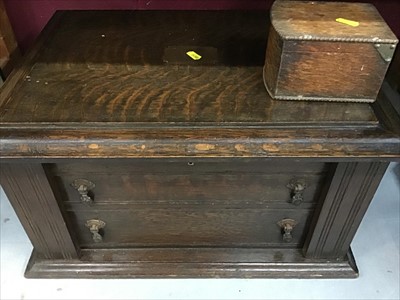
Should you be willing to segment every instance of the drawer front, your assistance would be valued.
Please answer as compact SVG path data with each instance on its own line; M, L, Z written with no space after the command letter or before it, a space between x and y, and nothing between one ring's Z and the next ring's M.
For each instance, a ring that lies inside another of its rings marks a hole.
M322 163L283 163L259 160L241 161L200 160L190 161L182 160L141 160L124 162L78 163L58 164L49 166L49 172L55 180L58 189L62 191L62 199L69 203L81 201L80 194L73 182L82 179L89 181L95 186L89 189L88 194L95 204L126 204L149 205L162 207L171 205L232 206L265 205L274 205L292 207L289 203L294 194L293 183L299 182L305 185L305 189L300 193L304 203L313 203L317 201L327 172L328 166Z
M257 209L168 209L116 210L92 210L88 209L68 212L81 247L86 248L156 247L181 247L232 246L239 247L243 246L250 247L301 247L311 214L310 210L279 210ZM290 233L292 241L283 241L283 228L278 225L279 220L291 218L297 223ZM101 236L101 241L95 242L93 234L85 224L91 220L102 220L106 226L98 231Z

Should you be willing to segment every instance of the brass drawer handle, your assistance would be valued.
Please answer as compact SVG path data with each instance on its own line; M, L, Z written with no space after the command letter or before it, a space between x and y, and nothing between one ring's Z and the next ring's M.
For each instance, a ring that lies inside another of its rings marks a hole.
M290 199L288 202L293 204L296 205L300 205L303 201L304 203L304 198L303 193L307 186L304 180L300 179L293 179L295 180L291 180L291 181L287 186L291 191Z
M90 231L91 232L93 241L96 243L102 242L102 235L99 233L100 229L104 228L106 225L106 223L104 221L95 219L90 219L92 220L87 220L85 225Z
M276 223L281 228L283 232L282 237L284 242L291 242L293 239L292 232L294 228L298 223L298 222L292 219L283 219Z
M94 200L88 193L89 193L89 191L95 188L95 184L92 182L88 180L84 179L75 179L71 184L71 186L77 190L80 196L80 199L83 203L88 204L92 204Z

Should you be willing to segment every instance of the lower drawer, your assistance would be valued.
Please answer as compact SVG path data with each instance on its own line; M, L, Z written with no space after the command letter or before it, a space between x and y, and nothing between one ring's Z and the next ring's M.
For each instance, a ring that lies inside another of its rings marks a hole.
M86 248L141 247L161 247L165 246L188 247L211 246L215 247L222 246L249 247L301 247L305 236L312 210L258 209L182 209L176 208L174 209L108 210L98 211L89 210L69 211L68 213L81 247ZM94 241L95 234L85 225L88 220L103 221L105 224L104 228L99 229L101 240ZM283 219L292 219L297 223L289 233L291 240L286 235L286 242L283 238L284 229L277 223Z

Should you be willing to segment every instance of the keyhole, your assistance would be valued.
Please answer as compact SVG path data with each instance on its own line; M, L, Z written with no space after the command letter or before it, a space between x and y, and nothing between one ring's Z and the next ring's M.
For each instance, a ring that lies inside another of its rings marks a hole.
M188 162L188 164L187 162L188 166L194 166L194 162Z

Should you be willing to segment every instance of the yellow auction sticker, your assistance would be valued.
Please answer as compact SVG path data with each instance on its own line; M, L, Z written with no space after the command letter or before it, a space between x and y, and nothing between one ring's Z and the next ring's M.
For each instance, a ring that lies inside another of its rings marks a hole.
M185 53L187 54L187 55L194 60L199 60L203 57L194 51L189 51Z
M359 26L359 22L347 19L341 18L337 18L336 21L337 22L347 25L354 27L355 27Z

